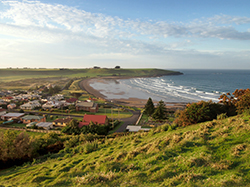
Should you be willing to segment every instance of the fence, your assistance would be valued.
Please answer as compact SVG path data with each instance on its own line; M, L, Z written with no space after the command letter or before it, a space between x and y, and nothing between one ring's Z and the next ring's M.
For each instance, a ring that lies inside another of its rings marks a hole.
M35 129L30 129L23 127L8 127L0 126L0 128L9 130L13 130L26 131L33 132L48 133L52 132L54 133L61 134L61 131L55 130L49 130Z

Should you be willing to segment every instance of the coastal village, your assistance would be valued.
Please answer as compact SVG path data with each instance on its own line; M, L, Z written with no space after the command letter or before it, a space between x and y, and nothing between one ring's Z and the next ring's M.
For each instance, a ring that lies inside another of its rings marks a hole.
M90 85L92 81L103 81L106 77L95 76L89 77L85 76L78 77L42 78L34 80L29 79L12 81L10 89L2 87L0 94L0 165L1 172L0 179L0 185L11 186L101 186L119 186L124 181L124 186L141 186L142 181L145 185L158 183L152 186L173 186L171 184L179 184L180 179L186 186L186 181L197 181L197 185L206 183L208 177L218 176L218 180L224 176L223 171L227 172L231 182L231 174L238 175L238 169L244 168L243 177L248 174L249 161L246 161L249 155L249 103L250 89L237 90L231 95L221 95L221 103L215 103L211 101L202 101L190 103L179 103L156 101L151 98L143 99L132 98L128 99L108 99L98 90ZM120 77L114 76L118 71L108 73L108 79L115 81ZM20 90L19 84L27 81L29 86ZM53 74L69 72L71 70L54 70ZM135 182L127 185L126 181L132 181L136 178ZM214 182L209 182L207 186L213 186ZM190 170L196 172L187 175ZM174 181L174 183L164 183L168 181ZM101 69L102 73L109 70ZM232 104L237 100L237 105ZM243 181L244 185L249 183ZM233 97L238 98L232 101ZM19 89L14 89L17 85ZM133 72L138 70L129 70Z
M108 101L104 99L95 97L86 92L78 93L76 97L66 97L62 94L60 92L56 85L49 84L41 86L38 90L20 91L12 91L8 90L0 92L0 127L21 130L33 129L46 130L45 132L52 131L60 133L64 127L68 126L71 121L74 120L80 128L87 126L91 123L108 126L109 132L105 132L104 135L111 132L140 131L147 131L156 125L160 125L166 123L166 121L157 123L158 122L149 123L151 122L144 123L141 119L143 115L142 108L130 107L120 103L116 103L113 101ZM49 94L49 89L59 93L53 94ZM139 125L140 121L143 126Z

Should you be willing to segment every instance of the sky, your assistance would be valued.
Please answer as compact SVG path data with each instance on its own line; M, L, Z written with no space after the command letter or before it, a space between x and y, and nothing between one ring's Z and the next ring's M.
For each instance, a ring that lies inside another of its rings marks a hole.
M110 68L117 66L124 68L151 68L174 69L250 69L250 0L137 0L44 0L38 1L22 0L0 0L0 68L21 68L25 67L36 68L89 68L95 66Z

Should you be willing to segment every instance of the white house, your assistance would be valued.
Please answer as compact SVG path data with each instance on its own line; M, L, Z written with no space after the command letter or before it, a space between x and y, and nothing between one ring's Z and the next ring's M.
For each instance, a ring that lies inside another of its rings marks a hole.
M41 127L47 130L54 128L53 127L53 123L51 122L41 122L36 124L37 127Z
M24 104L19 107L24 110L25 109L31 110L37 107L41 107L41 105L38 100L33 100L35 101L29 101L29 102Z
M55 100L53 101L49 101L43 105L42 106L43 109L60 108L62 104L60 101Z

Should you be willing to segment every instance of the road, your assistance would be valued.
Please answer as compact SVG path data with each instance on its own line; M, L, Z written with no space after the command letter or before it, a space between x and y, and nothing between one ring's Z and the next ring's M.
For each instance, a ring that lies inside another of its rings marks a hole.
M133 116L128 118L123 118L122 120L124 123L119 127L120 128L115 131L117 132L122 132L126 131L126 127L129 125L134 125L137 121L140 115L140 111L134 111L130 110L133 114Z

